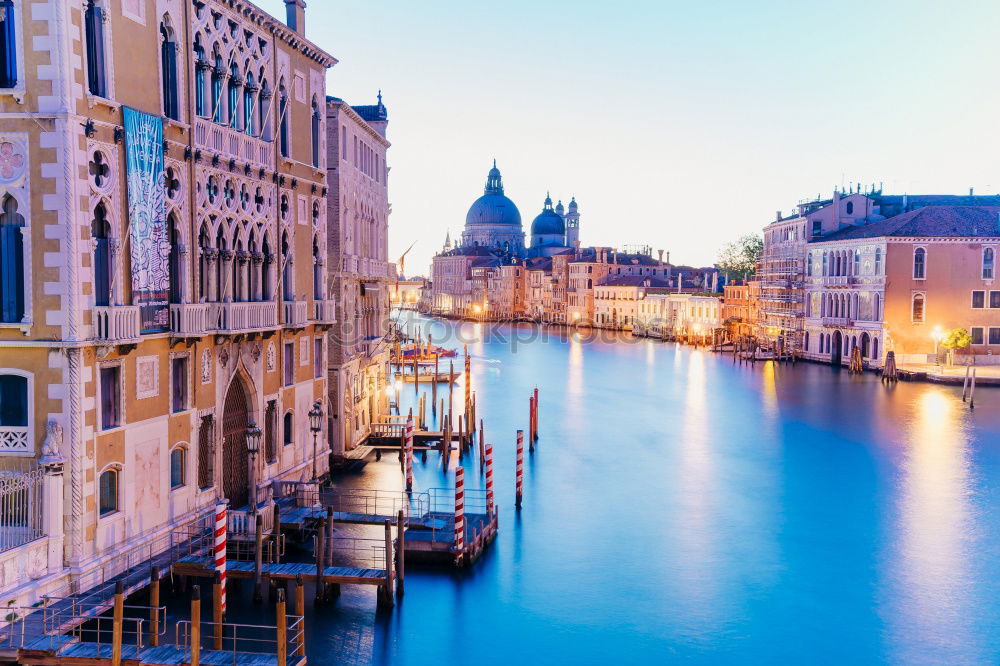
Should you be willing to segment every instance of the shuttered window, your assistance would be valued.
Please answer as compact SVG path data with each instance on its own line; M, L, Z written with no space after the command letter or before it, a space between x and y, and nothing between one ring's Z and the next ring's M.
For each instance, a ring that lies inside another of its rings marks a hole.
M88 0L85 16L86 46L87 52L88 81L89 90L92 95L107 97L106 80L104 18L104 12L102 8L95 5L94 0Z
M18 204L12 196L7 195L3 200L0 216L0 321L7 323L20 323L24 317L24 264L23 241L24 219L18 212Z
M0 88L14 88L17 84L17 61L15 25L13 0L0 0L0 18L2 22L0 26Z

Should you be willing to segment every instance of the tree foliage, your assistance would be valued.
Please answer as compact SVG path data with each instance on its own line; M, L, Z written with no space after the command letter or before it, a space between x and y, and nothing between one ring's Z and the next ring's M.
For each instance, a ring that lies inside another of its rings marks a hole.
M971 344L972 340L971 336L967 330L963 328L955 328L941 341L941 346L948 350L956 350L966 348Z
M761 236L754 234L739 237L735 240L724 245L719 252L717 266L732 279L749 279L755 273L756 265L760 260L763 248L763 240Z

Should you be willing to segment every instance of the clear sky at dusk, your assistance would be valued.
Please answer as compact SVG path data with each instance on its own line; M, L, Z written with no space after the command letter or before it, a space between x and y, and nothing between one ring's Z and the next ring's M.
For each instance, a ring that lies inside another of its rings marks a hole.
M372 104L379 88L390 113L390 260L418 240L407 260L407 273L425 273L447 230L460 235L468 205L481 193L494 156L526 227L541 208L547 190L565 202L575 194L581 209L581 241L586 245L647 244L670 251L673 262L703 265L714 261L719 244L740 234L757 231L780 209L788 212L796 202L853 182L883 182L890 193L995 193L1000 191L998 156L1000 6L989 0L975 2L923 0L804 2L799 0L625 1L613 2L510 0L502 2L383 0L376 2L308 0L306 36L341 60L330 72L328 92L355 104ZM283 0L256 0L261 7L284 19Z

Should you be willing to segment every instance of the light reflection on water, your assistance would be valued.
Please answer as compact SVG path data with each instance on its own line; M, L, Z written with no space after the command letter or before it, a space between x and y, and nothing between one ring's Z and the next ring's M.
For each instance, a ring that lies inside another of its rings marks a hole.
M557 331L552 340L510 344L483 338L481 326L470 344L474 390L496 457L495 479L501 523L499 540L473 570L460 572L408 569L405 600L390 614L375 616L372 591L347 591L336 606L310 616L310 663L339 665L347 655L328 648L355 643L357 663L646 663L680 659L705 663L963 663L1000 661L1000 390L981 388L974 414L959 400L960 388L918 384L882 385L874 375L854 376L819 365L733 364L732 357L668 344L591 341ZM539 448L526 461L524 510L513 512L514 430L527 427L527 397L538 384L542 407ZM339 483L399 489L399 464L392 455ZM444 475L436 453L414 470L418 489L452 484L454 463ZM465 457L466 484L473 489L483 483L477 460ZM449 346L438 324L433 325L435 342ZM461 406L463 389L457 385L454 407ZM404 411L416 394L404 390Z

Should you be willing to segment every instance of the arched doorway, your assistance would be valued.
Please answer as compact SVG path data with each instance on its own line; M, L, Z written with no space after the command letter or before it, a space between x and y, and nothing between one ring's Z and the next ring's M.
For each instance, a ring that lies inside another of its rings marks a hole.
M840 366L842 362L843 346L843 338L840 331L835 331L833 335L833 342L831 350L831 365Z
M866 332L861 335L861 350L862 358L869 358L870 340L870 335Z
M249 501L248 476L248 461L249 455L246 449L246 430L249 422L252 402L250 392L243 379L238 374L231 383L225 399L222 423L222 450L223 454L222 469L222 487L224 496L229 500L230 508L236 509L248 505Z

